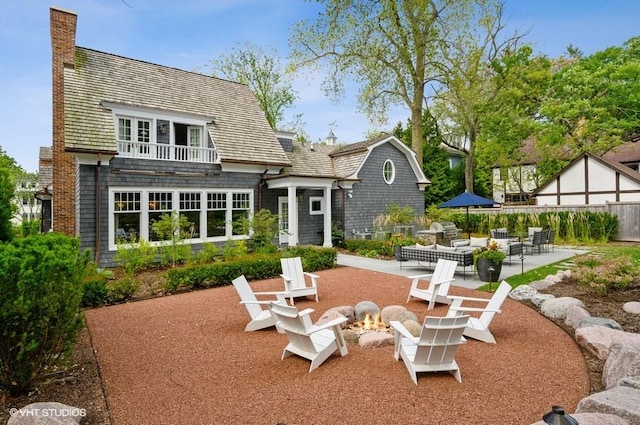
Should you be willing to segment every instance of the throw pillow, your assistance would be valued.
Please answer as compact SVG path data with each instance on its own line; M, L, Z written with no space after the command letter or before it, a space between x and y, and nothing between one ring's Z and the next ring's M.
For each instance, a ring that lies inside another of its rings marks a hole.
M474 237L470 238L469 246L472 247L486 247L488 238L484 237L478 238Z
M506 250L510 242L509 239L491 239L491 243L495 242L498 245L499 249Z
M421 249L425 250L432 249L436 246L434 245L422 245L418 243L416 243L416 249Z
M469 240L465 240L461 241L453 241L452 243L453 247L469 246Z

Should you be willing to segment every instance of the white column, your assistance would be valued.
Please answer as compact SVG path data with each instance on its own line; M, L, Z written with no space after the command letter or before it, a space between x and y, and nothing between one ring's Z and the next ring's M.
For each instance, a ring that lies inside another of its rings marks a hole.
M324 218L324 238L323 247L332 247L332 232L331 201L331 189L331 187L324 188Z
M297 246L298 236L298 210L296 194L296 187L288 187L288 229L289 233L288 240L288 246Z

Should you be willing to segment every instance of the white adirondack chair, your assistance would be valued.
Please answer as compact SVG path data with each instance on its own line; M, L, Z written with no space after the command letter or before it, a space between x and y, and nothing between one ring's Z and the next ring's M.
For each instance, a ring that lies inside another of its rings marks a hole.
M303 271L301 259L300 257L294 257L292 258L281 258L282 273L281 276L284 280L286 296L290 299L290 304L294 306L294 298L296 297L311 296L309 295L315 296L316 302L318 301L317 281L320 276ZM311 278L308 286L305 276Z
M469 313L480 313L479 317L470 317L468 324L464 332L465 336L488 343L496 343L494 336L490 333L489 327L495 315L501 312L500 308L505 299L506 299L512 288L504 279L490 299L465 297L451 296L452 302L446 317L454 317L458 315L465 315ZM472 301L485 303L485 307L475 308L477 307L465 307L461 305L465 301Z
M450 285L454 280L454 276L457 265L457 261L438 259L433 274L428 274L409 276L412 281L411 288L407 299L407 303L414 297L428 301L428 310L433 309L436 302L448 304L452 304L448 294ZM425 278L429 278L429 285L427 289L418 287L420 280Z
M272 299L275 295L277 302L286 305L285 292L253 292L244 275L242 275L232 281L233 285L241 299L240 303L245 306L252 320L245 326L245 331L253 331L262 329L276 325L275 320L271 314L268 305L271 300L267 300L259 301L256 296L270 296ZM263 309L262 305L268 307ZM282 333L280 329L277 330Z
M426 317L419 337L414 337L399 321L391 321L390 324L394 329L395 346L394 357L397 361L402 358L411 376L412 381L417 385L417 374L423 372L437 372L446 371L451 373L458 382L462 382L459 367L454 357L460 345L466 342L463 333L469 317L463 315L452 317Z
M337 318L318 326L312 324L309 314L315 310L307 309L299 312L295 306L284 305L271 302L269 308L276 321L278 328L283 330L290 342L283 351L282 359L294 354L311 361L310 372L318 367L337 350L342 357L349 353L342 333L340 324L347 321L346 317Z

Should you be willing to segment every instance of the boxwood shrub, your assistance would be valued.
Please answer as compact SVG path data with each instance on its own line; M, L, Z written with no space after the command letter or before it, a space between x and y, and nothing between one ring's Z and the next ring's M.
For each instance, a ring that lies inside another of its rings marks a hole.
M169 293L181 289L191 289L204 288L228 285L238 276L243 275L249 280L267 279L278 276L281 272L280 258L301 256L304 270L310 272L336 267L337 251L332 248L302 247L293 247L274 254L251 254L232 260L204 265L187 266L170 270L167 275L167 279L164 290Z

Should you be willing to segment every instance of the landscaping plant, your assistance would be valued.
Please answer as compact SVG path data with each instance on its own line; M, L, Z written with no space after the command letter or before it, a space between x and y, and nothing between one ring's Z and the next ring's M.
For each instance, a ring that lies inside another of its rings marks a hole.
M80 255L78 239L52 233L15 239L10 243L0 244L0 386L13 394L23 394L32 388L42 375L65 359L70 352L78 333L83 326L83 317L80 304L83 293L82 279L88 255Z

